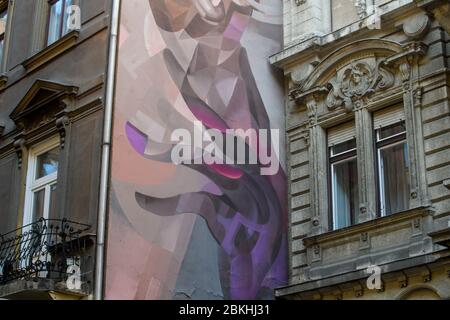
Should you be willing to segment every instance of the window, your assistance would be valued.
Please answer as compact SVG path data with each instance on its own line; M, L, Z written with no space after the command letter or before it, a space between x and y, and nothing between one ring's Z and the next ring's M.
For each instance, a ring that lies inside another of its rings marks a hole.
M330 165L331 204L333 228L335 230L349 226L358 222L359 202L358 172L357 161L356 147L355 128L353 123L347 123L340 126L328 130L329 161Z
M409 163L408 145L406 139L406 133L405 120L403 110L403 106L396 106L374 113L374 127L376 131L376 142L378 171L379 199L379 209L381 216L386 216L409 209L410 186L409 179L410 161Z
M59 160L59 139L53 139L33 147L30 151L27 176L27 190L25 210L24 221L24 225L34 222L42 218L56 217L56 200L57 180Z
M49 15L48 22L47 41L47 45L50 45L58 40L68 33L69 31L67 22L69 17L69 14L67 10L73 3L73 0L49 0Z
M7 6L1 7L0 5L0 72L2 66L3 58L5 47L5 40L7 24L8 14Z

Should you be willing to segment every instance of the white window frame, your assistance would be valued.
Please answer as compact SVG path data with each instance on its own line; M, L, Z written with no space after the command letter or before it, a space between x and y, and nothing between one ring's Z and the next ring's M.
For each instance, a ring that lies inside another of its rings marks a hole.
M39 179L35 179L37 160L39 156L59 146L60 145L60 141L58 137L54 137L30 148L28 159L26 190L23 224L25 226L35 222L33 219L34 195L37 191L45 190L44 201L44 206L43 219L49 219L51 187L57 184L58 176L58 171Z
M331 164L331 188L332 196L331 194L332 204L332 216L333 230L338 230L342 228L349 227L347 226L343 227L339 227L337 224L338 218L337 202L336 185L336 174L335 169L336 165L343 164L341 163L349 162L354 160L358 161L358 158L356 154L355 156L351 156L342 160L335 162ZM356 149L357 148L355 148L348 151L341 153L338 154L341 155L345 153L350 153ZM350 217L350 227L352 224L352 220L351 213L348 213Z

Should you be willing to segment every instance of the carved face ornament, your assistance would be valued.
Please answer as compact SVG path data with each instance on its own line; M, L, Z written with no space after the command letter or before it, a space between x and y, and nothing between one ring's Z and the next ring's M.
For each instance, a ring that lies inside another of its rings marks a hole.
M370 87L373 81L373 73L367 64L359 63L357 64L352 64L348 69L344 71L342 82L342 91L345 96L350 97L357 96L361 96L365 94Z

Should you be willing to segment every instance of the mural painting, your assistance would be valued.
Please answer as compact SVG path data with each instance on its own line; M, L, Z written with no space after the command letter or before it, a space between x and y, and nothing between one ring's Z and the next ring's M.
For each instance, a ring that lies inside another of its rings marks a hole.
M268 57L281 50L282 32L282 0L128 0L122 2L114 122L114 134L107 251L106 299L272 299L274 288L287 284L287 209L283 135L271 134L277 130L283 132L284 118L281 75L268 64ZM248 153L265 151L277 160L276 173L262 176L260 168L266 165L258 158L257 164L209 164L198 162L175 164L171 158L176 144L173 140L173 131L180 129L188 130L194 137L200 121L203 130L215 129L225 135L228 129L267 130L271 133L265 144L246 144Z

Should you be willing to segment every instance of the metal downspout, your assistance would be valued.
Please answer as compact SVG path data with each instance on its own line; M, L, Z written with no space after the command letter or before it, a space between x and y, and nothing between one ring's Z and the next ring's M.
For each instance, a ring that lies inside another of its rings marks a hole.
M105 240L108 202L110 164L111 148L112 127L114 92L116 69L120 10L121 0L112 0L112 9L110 27L110 32L106 86L105 101L104 124L103 131L102 152L99 203L97 227L96 256L94 286L94 300L103 300L104 273L105 251Z

